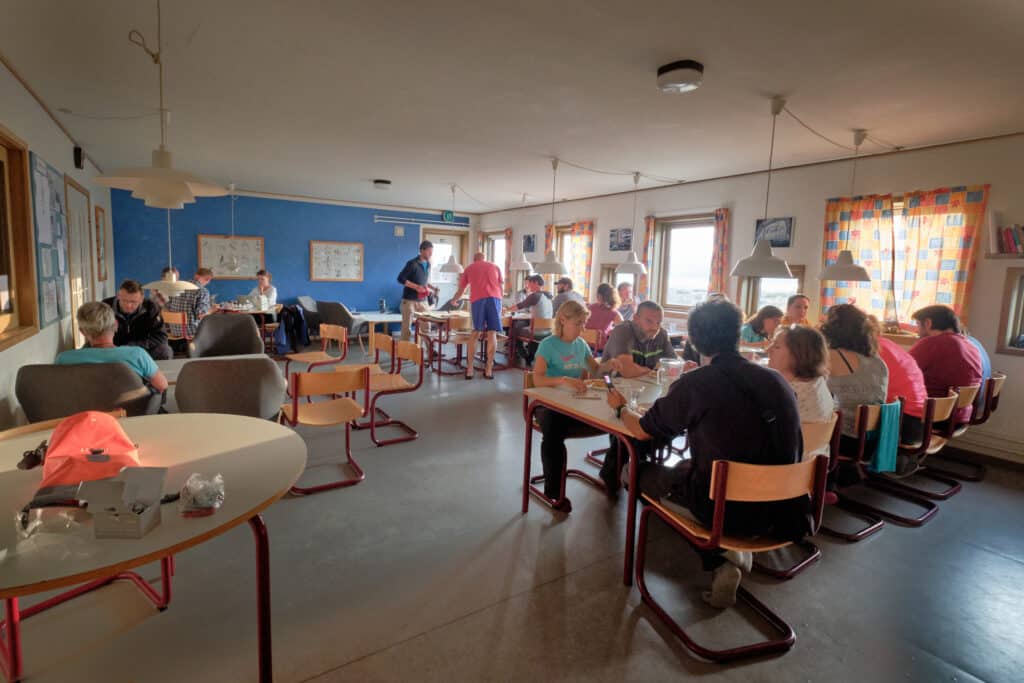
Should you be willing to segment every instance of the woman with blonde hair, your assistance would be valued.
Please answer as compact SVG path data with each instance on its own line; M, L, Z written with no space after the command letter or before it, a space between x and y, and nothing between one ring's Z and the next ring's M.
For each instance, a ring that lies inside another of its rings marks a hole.
M566 301L555 314L554 333L539 344L535 357L533 371L534 384L538 387L565 387L579 394L586 391L585 377L600 370L601 366L593 356L589 347L580 336L590 314L580 302ZM545 496L554 501L553 509L567 513L572 509L570 500L562 495L561 485L567 457L565 438L598 435L602 432L561 413L541 408L535 412L542 431L541 458L543 463Z

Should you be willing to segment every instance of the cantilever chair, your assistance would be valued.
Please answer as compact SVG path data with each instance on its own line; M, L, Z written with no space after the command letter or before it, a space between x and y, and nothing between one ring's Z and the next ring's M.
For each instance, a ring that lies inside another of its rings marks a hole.
M320 326L320 334L322 345L321 351L312 351L287 354L284 371L285 377L289 377L289 369L292 362L306 363L306 372L311 372L317 367L340 363L347 357L348 349L348 328L338 325L323 323ZM337 345L339 356L332 355L329 351L332 346L331 341Z
M966 469L959 468L955 470L935 465L934 461L929 462L927 468L930 472L959 480L976 482L982 480L986 473L986 467L982 464L971 461L951 454L947 451L940 456L940 460L956 464ZM998 407L999 398L1006 380L1005 372L993 372L992 377L984 384L983 402L973 411L969 425L974 426L985 424Z
M368 390L364 392L364 409L367 419L353 425L355 429L369 429L372 441L379 447L418 439L418 432L403 421L397 420L377 405L378 400L384 396L405 393L414 391L422 385L424 377L424 360L422 347L415 343L391 339L391 373L375 373L369 368ZM395 427L405 432L404 436L387 439L378 438L377 431L384 427ZM414 384L401 375L404 362L410 362L417 370L417 378ZM335 368L336 372L341 373L351 372L351 368L343 365Z
M637 542L636 579L643 601L690 651L706 659L721 663L742 658L787 651L794 645L796 636L793 628L741 585L736 596L749 606L772 627L779 636L753 643L724 649L713 649L696 643L653 597L645 581L646 551L650 516L655 515L694 547L707 550L719 549L758 553L786 547L790 542L766 537L739 537L724 534L727 501L765 503L810 495L813 514L813 532L817 530L821 520L829 459L822 454L813 459L790 465L757 465L719 460L713 463L710 497L714 502L713 524L710 529L695 520L679 514L642 493L645 505L641 515Z
M364 415L364 411L358 402L347 396L342 395L366 390L369 385L370 369L364 366L360 370L343 373L293 373L290 382L291 402L280 406L280 421L289 425L326 426L345 425L345 449L346 461L355 473L354 477L336 480L329 483L305 487L297 485L292 486L291 492L299 495L311 494L327 490L352 486L365 480L365 474L351 453L351 433L354 422ZM314 402L301 402L300 397L327 396L326 400Z

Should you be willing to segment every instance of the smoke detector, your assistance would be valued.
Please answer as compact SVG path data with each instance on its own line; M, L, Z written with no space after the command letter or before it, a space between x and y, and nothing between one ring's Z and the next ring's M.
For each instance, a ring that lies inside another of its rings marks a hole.
M660 66L657 71L657 82L659 90L665 93L683 93L695 90L702 84L704 68L702 63L692 60L681 60Z
M392 182L387 179L373 179L372 183L375 188L379 190L386 190L390 189Z

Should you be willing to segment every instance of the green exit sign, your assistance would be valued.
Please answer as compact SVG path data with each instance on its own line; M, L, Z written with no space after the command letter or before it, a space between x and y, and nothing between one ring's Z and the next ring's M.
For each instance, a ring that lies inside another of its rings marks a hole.
M442 218L444 222L454 222L455 215L453 211L443 211Z

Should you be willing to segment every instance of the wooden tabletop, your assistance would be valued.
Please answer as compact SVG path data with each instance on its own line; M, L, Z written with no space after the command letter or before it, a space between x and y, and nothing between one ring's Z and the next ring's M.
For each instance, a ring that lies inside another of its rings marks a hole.
M524 390L524 394L531 399L540 399L544 403L557 408L559 412L584 418L599 424L601 428L611 433L628 434L622 420L615 416L615 411L607 403L607 390L601 381L592 380L586 394L578 395L564 387L536 387ZM651 380L632 379L628 380L615 380L616 387L620 389L626 384L637 387L640 391L638 404L651 404L661 396L661 386Z
M38 432L0 443L0 512L5 516L0 528L0 599L31 594L80 583L136 567L203 542L247 521L284 495L301 474L306 464L306 446L296 433L272 422L248 417L194 413L134 417L120 420L126 432L138 445L142 465L169 467L163 492L177 492L193 472L209 478L222 473L225 484L225 502L213 516L186 519L179 514L175 503L163 506L161 523L141 539L94 539L91 517L86 511L73 511L75 522L57 530L38 532L24 539L14 521L19 510L32 499L42 479L42 467L22 472L16 466L24 451L37 447L51 432ZM44 512L51 518L71 510L67 508L53 508Z
M402 318L401 313L390 313L369 312L365 313L353 313L354 318L359 318L366 322L373 323L384 323L401 322Z

